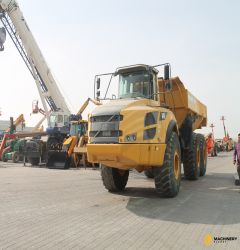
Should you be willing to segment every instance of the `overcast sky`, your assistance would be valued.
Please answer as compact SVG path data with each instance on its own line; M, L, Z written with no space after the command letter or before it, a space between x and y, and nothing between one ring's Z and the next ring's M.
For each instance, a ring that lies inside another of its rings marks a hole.
M208 107L208 121L215 124L215 137L223 137L223 128L219 116L226 115L226 126L230 136L235 137L240 130L239 108L240 94L240 61L240 17L239 13L240 1L236 0L229 1L225 0L198 1L190 0L175 1L149 0L123 0L119 1L109 0L92 0L87 1L77 0L68 1L54 0L43 0L39 1L25 0L18 0L25 18L37 41L67 101L72 112L76 112L87 97L93 97L93 80L95 74L115 71L117 67L131 64L140 63L153 65L166 62L171 62L173 76L178 75L188 89ZM1 93L0 104L2 112L1 119L7 119L11 116L17 117L21 113L25 114L27 125L34 125L41 117L30 117L32 100L39 98L36 86L31 76L13 44L8 36L4 52L0 53L0 70ZM210 132L209 128L203 132Z

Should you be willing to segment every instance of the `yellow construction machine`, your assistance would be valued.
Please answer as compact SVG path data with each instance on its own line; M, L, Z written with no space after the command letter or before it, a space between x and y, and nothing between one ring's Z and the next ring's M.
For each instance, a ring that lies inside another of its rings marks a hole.
M71 116L70 127L70 132L67 138L66 137L61 148L54 150L48 150L48 156L47 167L52 168L62 168L67 169L71 166L79 167L81 160L84 166L87 164L86 151L86 144L88 140L87 133L88 127L88 123L86 120L82 120L82 114L90 102L94 103L96 105L101 105L98 101L88 98L84 103L79 110L75 116Z
M96 107L89 116L89 141L87 145L87 153L88 161L101 164L101 174L104 186L111 192L116 192L124 190L127 183L130 169L135 169L139 172L145 171L146 176L154 178L157 193L162 197L173 197L177 195L179 191L181 179L181 163L183 163L185 179L195 180L206 173L207 156L205 140L203 135L194 133L193 131L207 125L207 110L205 105L203 104L188 91L178 77L171 77L171 69L169 64L163 64L152 66L141 64L118 68L115 72L110 74L111 79L118 76L118 97L113 99L99 107ZM95 83L94 88L96 92L96 98L100 100L105 98L100 98L100 91L101 75L95 76ZM158 76L158 67L164 68L164 77ZM109 84L107 90L109 90Z

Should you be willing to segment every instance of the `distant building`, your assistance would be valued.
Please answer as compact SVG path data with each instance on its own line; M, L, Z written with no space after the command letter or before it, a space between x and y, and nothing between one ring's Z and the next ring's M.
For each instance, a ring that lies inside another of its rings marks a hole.
M0 120L0 135L4 133L4 131L6 131L10 126L10 121L6 120ZM18 132L23 131L30 131L34 128L32 127L26 127L22 129L21 123L19 126L18 125L16 129Z

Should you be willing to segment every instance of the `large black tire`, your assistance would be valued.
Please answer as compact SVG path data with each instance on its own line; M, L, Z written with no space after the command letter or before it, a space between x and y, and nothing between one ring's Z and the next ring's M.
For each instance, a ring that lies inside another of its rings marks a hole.
M40 158L36 157L29 157L28 159L29 163L33 166L38 166L40 161Z
M196 133L192 133L192 136L189 148L184 150L183 164L184 170L184 175L186 179L191 180L196 180L199 178L200 174L200 145L199 138Z
M103 183L106 189L111 192L117 192L122 191L124 190L128 180L129 174L129 170L122 170L115 168L108 167L101 164L101 174Z
M167 144L167 145L164 157L164 161L163 166L159 167L154 167L153 170L155 185L156 190L160 197L175 197L178 193L180 188L181 176L181 160L180 145L178 137L176 133L174 132L173 131Z
M18 163L20 160L20 155L16 150L14 153L13 151L12 158L13 163Z
M145 176L149 178L154 178L153 170L152 169L148 169L144 171Z
M199 140L200 148L200 176L204 176L206 172L207 164L207 155L206 142L204 137L205 136L201 134L197 134L198 140Z

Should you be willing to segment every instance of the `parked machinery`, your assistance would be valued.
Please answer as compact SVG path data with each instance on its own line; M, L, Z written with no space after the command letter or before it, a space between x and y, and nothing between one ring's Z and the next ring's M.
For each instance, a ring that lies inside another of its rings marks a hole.
M70 127L70 132L68 136L64 139L63 143L58 144L57 147L52 147L46 151L48 155L47 158L48 159L46 165L49 167L54 167L67 169L72 165L78 167L82 159L83 165L87 165L86 149L86 145L88 138L87 134L88 126L88 122L82 119L82 114L90 102L94 103L96 106L101 104L97 101L93 100L89 97L84 103L75 116L71 116Z
M44 111L42 111L43 116L40 120L31 131L29 131L22 133L16 133L16 127L22 124L22 128L25 127L25 119L22 113L13 123L12 117L10 120L10 126L5 132L0 148L0 159L5 162L11 160L16 163L25 159L28 159L29 162L34 165L38 164L41 159L45 161L46 159L46 142L40 140L41 137L47 134L42 130L41 125L46 118ZM24 137L32 137L34 138L28 139ZM30 145L28 145L30 141ZM33 142L36 141L36 143Z
M115 72L110 74L110 78L119 77L119 88L118 98L110 101L107 103L95 108L89 117L89 142L87 145L87 154L89 162L101 164L101 173L104 186L111 192L123 191L128 181L129 169L135 169L140 172L146 170L152 173L155 181L155 186L159 195L163 197L173 197L178 194L181 180L181 162L183 162L185 179L196 180L201 176L205 175L207 160L206 145L204 136L193 132L196 129L206 126L207 118L207 110L205 105L203 104L188 91L178 77L170 78L170 64L163 64L155 66L144 65L140 64L126 67L118 68ZM95 89L97 89L97 99L100 99L100 75L96 76ZM158 76L158 72L157 67L164 66L164 78Z
M2 161L7 162L5 161L11 160L15 163L18 163L19 161L23 161L24 155L20 153L22 148L24 144L25 138L20 139L18 138L17 138L13 140L8 141L10 142L6 144L6 148L8 148L8 150L4 152L4 154L2 156Z
M23 114L20 114L18 118L14 121L13 122L13 117L10 117L10 125L8 129L4 132L3 138L1 142L0 149L0 160L5 161L9 160L8 159L8 157L5 157L5 154L9 154L7 153L11 152L11 145L13 148L14 143L15 142L11 140L17 140L16 134L16 130L17 126L21 125L23 129L25 126L25 120Z
M31 139L27 139L24 141L24 145L21 148L21 153L24 157L24 165L26 161L30 163L33 166L37 166L41 163L45 163L46 162L47 152L46 147L47 147L46 143L47 144L45 140L34 138L29 138Z
M70 127L69 123L70 111L62 94L59 89L57 84L45 59L24 17L17 1L15 0L0 0L0 19L4 27L0 29L0 50L3 50L6 37L6 30L13 42L34 79L39 92L42 104L47 117L48 123L47 133L48 133L48 148L55 148L57 145L62 144L64 139L69 132Z
M5 161L11 160L15 163L19 162L24 160L24 155L26 143L29 139L23 138L18 138L16 135L16 127L21 124L23 128L25 125L25 120L23 114L22 114L14 121L13 125L10 125L10 128L6 130L6 133L14 134L15 139L11 139L10 141L6 142L5 148L2 154L2 160ZM43 122L46 118L45 112L44 111L42 112L43 116L40 120L31 131L25 132L27 135L32 136L30 135L36 136L37 132L45 134L41 128L41 126ZM39 144L39 133L36 138L32 138L31 141L37 140L36 143ZM28 152L28 157L32 158L31 157L31 154L29 150ZM21 137L23 137L23 134L21 134ZM34 151L34 155L35 157L35 153Z

